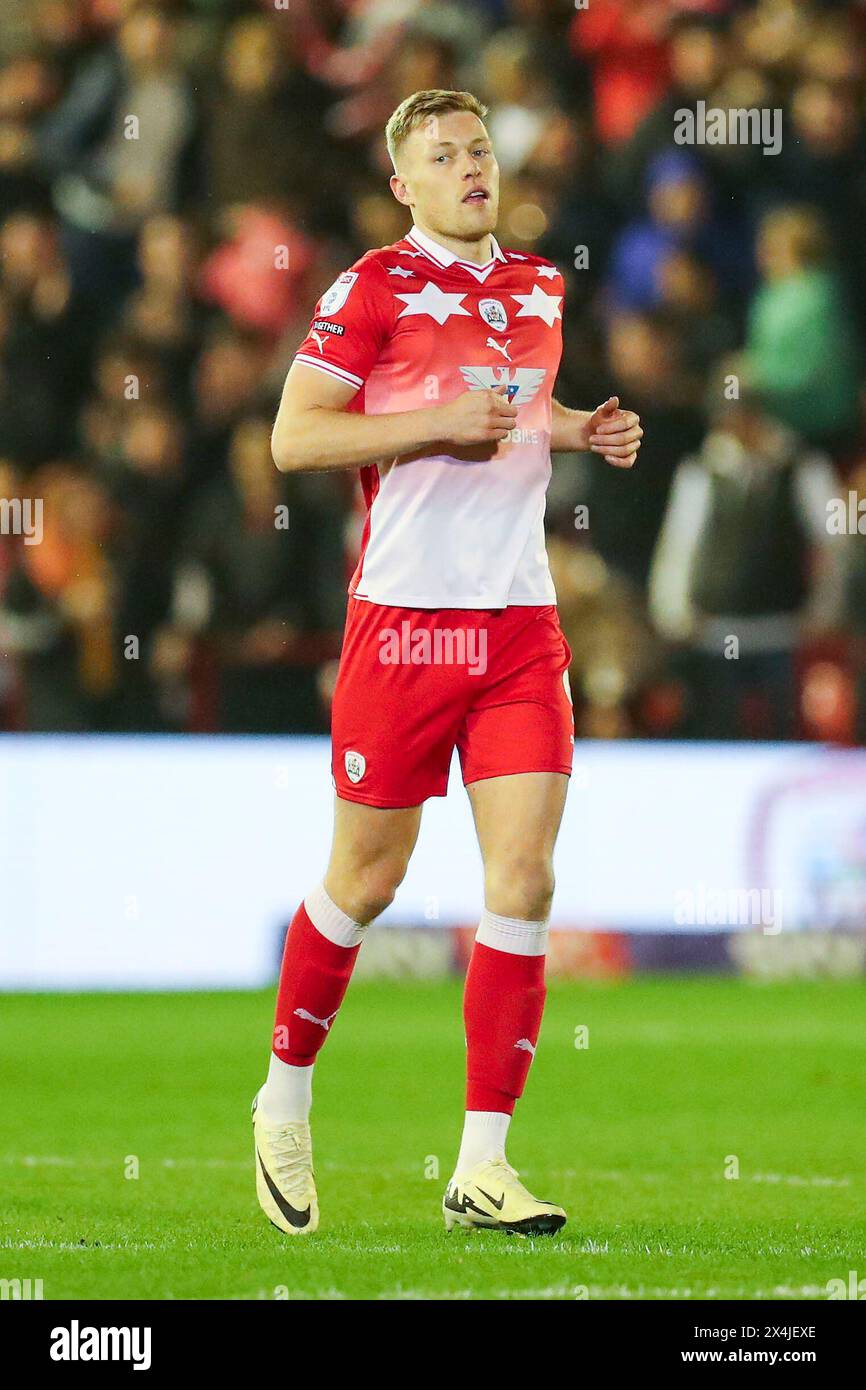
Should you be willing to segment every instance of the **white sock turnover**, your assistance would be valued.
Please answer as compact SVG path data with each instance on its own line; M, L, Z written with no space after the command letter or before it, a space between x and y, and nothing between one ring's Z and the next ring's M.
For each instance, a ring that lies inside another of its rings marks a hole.
M461 1176L484 1160L505 1156L505 1142L511 1118L507 1113L488 1111L466 1111L460 1149L455 1169L455 1176Z
M308 1122L312 1101L312 1086L313 1064L301 1067L288 1064L272 1053L266 1082L261 1092L261 1105L268 1118L279 1123Z

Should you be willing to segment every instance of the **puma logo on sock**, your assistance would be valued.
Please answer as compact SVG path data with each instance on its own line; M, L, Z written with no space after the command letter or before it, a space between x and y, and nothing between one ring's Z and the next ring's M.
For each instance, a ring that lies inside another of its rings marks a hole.
M337 1009L329 1016L323 1019L315 1016L303 1008L299 1008L294 1009L294 1014L315 1024L327 1031L333 1019L336 1015Z

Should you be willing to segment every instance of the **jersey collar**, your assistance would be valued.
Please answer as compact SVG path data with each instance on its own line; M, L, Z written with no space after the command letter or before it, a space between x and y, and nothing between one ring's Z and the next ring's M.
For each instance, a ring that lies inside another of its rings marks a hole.
M442 268L447 268L456 265L472 274L476 279L483 283L495 267L497 262L506 262L506 258L494 236L491 235L492 256L488 263L481 265L460 258L413 225L406 238L411 243L421 251L431 260Z

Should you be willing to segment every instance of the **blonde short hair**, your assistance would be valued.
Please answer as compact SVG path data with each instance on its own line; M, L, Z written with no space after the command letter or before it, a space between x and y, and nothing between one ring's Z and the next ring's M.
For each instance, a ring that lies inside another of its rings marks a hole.
M392 114L385 127L385 135L388 152L396 168L396 155L402 143L412 131L430 121L434 121L437 116L456 111L467 111L483 120L489 109L470 92L441 89L431 89L414 93L403 101Z

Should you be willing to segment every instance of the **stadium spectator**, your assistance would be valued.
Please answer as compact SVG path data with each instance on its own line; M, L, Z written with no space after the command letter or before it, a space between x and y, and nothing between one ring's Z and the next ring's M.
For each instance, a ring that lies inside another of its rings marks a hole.
M849 444L859 424L862 360L842 286L829 261L826 227L820 214L808 206L789 206L767 214L759 231L757 251L763 283L751 305L745 351L738 367L744 384L763 394L769 406L779 418L810 441L834 450Z
M295 201L297 211L304 210L306 189L325 175L332 158L322 159L323 126L329 103L327 89L304 70L292 31L286 36L275 17L260 13L235 19L226 32L220 60L220 74L207 105L203 137L206 193L217 215L234 205L256 204L270 206L276 201Z
M316 685L316 668L339 648L339 632L343 609L342 523L337 482L285 477L269 467L271 419L249 414L236 424L229 442L229 478L213 482L189 518L187 530L178 552L171 629L159 634L153 661L158 677L192 673L196 641L206 640L215 672L219 727L231 732L280 732L288 725L301 732L316 732L326 727Z
M214 249L201 268L199 286L202 297L207 303L215 305L238 324L274 339L278 337L295 310L299 284L312 261L312 249L308 240L288 218L272 210L249 205L238 205L224 216L227 238Z
M835 558L827 527L827 504L838 486L830 463L766 413L757 398L746 394L719 406L716 421L697 454L683 461L676 473L650 579L650 609L658 631L669 641L687 644L694 678L693 732L704 738L731 738L755 731L745 723L745 697L762 697L763 736L789 738L795 733L797 704L793 658L804 624L825 632L834 623Z
M646 309L658 307L663 297L662 276L667 260L683 250L701 258L712 270L723 292L742 290L748 276L748 251L729 226L724 225L712 207L711 189L698 161L690 151L679 150L657 155L646 171L648 217L627 225L612 248L610 272L611 295L616 306L625 309Z
M189 430L187 470L192 499L198 489L227 472L229 443L232 431L245 412L255 404L261 393L261 385L269 359L269 343L263 343L255 333L237 328L229 320L215 317L208 329L194 368L192 380L193 404Z
M609 385L623 400L629 399L641 417L644 433L639 466L629 473L592 469L585 496L574 500L587 503L593 546L614 571L629 578L643 592L657 536L665 511L671 480L680 458L698 446L704 424L699 406L701 382L689 372L682 341L677 322L664 314L619 314L611 320L608 336Z
M80 732L112 726L112 697L117 693L119 650L114 638L115 566L109 499L97 481L65 463L46 467L31 479L27 491L43 503L41 542L31 545L21 540L16 546L12 568L6 579L0 618L6 656L15 658L22 672L24 726L30 730Z
M485 76L488 89L493 95L487 126L495 147L503 152L498 160L502 174L506 176L523 168L528 158L538 147L543 133L556 113L554 97L544 71L536 61L536 55L528 35L516 29L507 29L491 38L485 49Z
M699 99L712 105L714 91L728 67L731 56L731 42L724 23L718 16L697 12L673 16L669 33L668 56L671 79L670 87L642 118L625 144L613 151L606 162L608 183L625 211L639 186L642 173L656 156L672 149L676 113L682 110L694 110ZM700 154L712 159L720 147L704 147Z
M200 187L197 110L191 80L183 68L177 49L178 25L173 7L158 0L142 0L126 8L115 38L86 57L56 109L42 123L38 136L40 165L53 180L54 203L59 213L73 287L95 307L112 308L132 287L135 280L135 237L143 222L156 212L173 211L194 196Z
M594 0L573 18L572 41L575 52L591 65L593 75L595 130L601 140L611 145L625 142L667 89L669 78L667 32L672 15L670 7L661 0Z
M196 231L187 220L168 214L156 214L145 222L138 237L137 258L138 286L128 298L119 319L120 332L140 351L147 353L162 381L162 388L187 415L192 406L192 373L210 315L197 290L198 240Z
M560 505L554 497L548 507L548 551L561 625L574 655L569 678L575 710L575 726L578 737L620 738L648 732L642 723L641 698L664 673L665 663L663 645L649 622L641 590L625 576L612 570L589 545L573 543L577 518L569 504Z
M79 306L74 302L66 268L59 252L55 227L44 216L18 211L0 225L0 450L25 468L44 462L72 447L74 421L79 399L86 387L87 334Z

